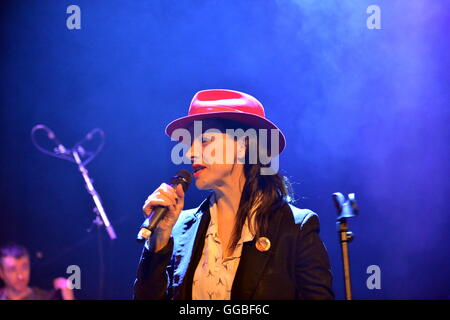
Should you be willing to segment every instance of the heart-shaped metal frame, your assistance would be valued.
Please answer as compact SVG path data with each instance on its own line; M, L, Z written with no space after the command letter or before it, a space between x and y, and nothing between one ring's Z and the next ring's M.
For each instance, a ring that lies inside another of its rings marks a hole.
M31 138L33 143L38 150L45 154L65 160L70 161L76 163L76 162L73 156L73 152L76 151L82 160L82 165L85 166L95 158L97 154L101 151L104 145L105 136L104 132L100 128L96 128L89 132L82 140L77 143L70 149L65 149L57 138L53 131L44 125L38 124L32 128L31 134ZM47 137L55 143L56 147L52 151L41 146L36 140L35 134L40 130L44 130L47 134ZM91 141L97 135L101 137L100 142L95 151L89 151L83 147L84 143Z

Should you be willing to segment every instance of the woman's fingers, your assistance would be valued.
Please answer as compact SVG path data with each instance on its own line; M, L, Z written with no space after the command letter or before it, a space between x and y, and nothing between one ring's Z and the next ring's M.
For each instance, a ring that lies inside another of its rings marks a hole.
M172 206L176 204L175 201L161 194L154 194L156 195L148 199L144 205L143 209L146 214L150 214L154 207L159 206L163 206L168 207Z
M184 192L183 188L181 184L178 184L174 190L177 196L183 199L184 197Z
M157 194L160 197L158 198L163 198L169 200L174 206L177 202L177 195L173 192L163 190L159 190Z
M148 215L151 213L154 207L159 205L169 207L169 210L175 210L178 203L178 198L179 198L178 194L173 187L164 183L148 197L143 207L143 211Z

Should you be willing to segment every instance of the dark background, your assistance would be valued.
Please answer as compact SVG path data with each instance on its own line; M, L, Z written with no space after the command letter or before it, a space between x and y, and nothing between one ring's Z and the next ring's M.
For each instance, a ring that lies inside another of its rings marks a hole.
M130 299L141 246L134 239L142 218L141 208L146 197L162 182L183 167L172 164L169 154L174 143L163 133L168 122L187 113L190 100L196 91L211 88L235 89L254 95L264 104L267 116L281 127L287 137L287 148L280 157L281 169L294 183L298 206L312 209L321 216L321 237L328 248L333 268L336 297L344 298L340 250L335 227L336 213L331 198L332 192L356 193L361 211L360 216L350 221L350 227L357 237L350 247L354 297L360 299L450 299L450 273L449 134L449 13L447 1L286 0L244 1L143 1L46 1L1 1L0 172L0 241L17 241L29 247L33 257L32 284L50 289L52 279L65 274L67 266L75 264L82 268L81 289L74 294L81 299ZM75 164L44 155L34 148L30 138L31 127L39 123L49 126L68 148L94 128L101 128L106 134L106 146L88 168L119 238L111 243L104 230L87 232L94 217L93 204ZM66 9L71 3L81 7L81 30L68 30ZM377 264L381 269L381 290L368 290L366 268ZM381 7L381 30L369 30L366 25L368 5ZM193 187L188 193L186 207L197 206L206 195ZM99 248L103 248L104 268L102 273Z

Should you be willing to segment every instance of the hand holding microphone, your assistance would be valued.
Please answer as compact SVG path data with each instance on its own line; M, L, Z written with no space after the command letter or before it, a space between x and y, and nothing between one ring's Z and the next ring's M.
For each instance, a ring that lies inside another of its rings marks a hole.
M167 212L158 224L158 228L163 231L167 230L171 230L178 218L178 217L184 206L184 192L182 187L179 183L177 186L173 187L163 182L147 199L143 207L143 210L147 218L149 218L152 212L159 206L167 208Z
M157 251L166 245L170 237L173 227L178 219L180 213L184 206L184 195L192 180L192 174L186 170L181 170L170 180L170 184L163 183L148 197L143 207L143 210L147 218L143 224L137 238L138 241L143 241L150 238L153 233L157 233L156 240L156 246L155 251Z

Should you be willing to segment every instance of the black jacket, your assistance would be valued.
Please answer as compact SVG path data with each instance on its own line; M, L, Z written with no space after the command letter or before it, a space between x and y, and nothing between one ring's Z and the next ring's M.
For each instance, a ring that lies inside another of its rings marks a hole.
M232 287L231 300L268 299L334 299L332 288L332 276L327 252L319 236L319 219L315 213L307 209L300 209L287 203L274 214L266 237L271 241L271 248L265 252L258 251L255 246L256 239L243 244L242 253ZM172 232L172 236L167 246L155 254L144 248L140 261L134 286L134 299L171 299L192 300L192 283L194 274L201 257L205 240L205 236L210 219L208 198L197 209L183 210Z

